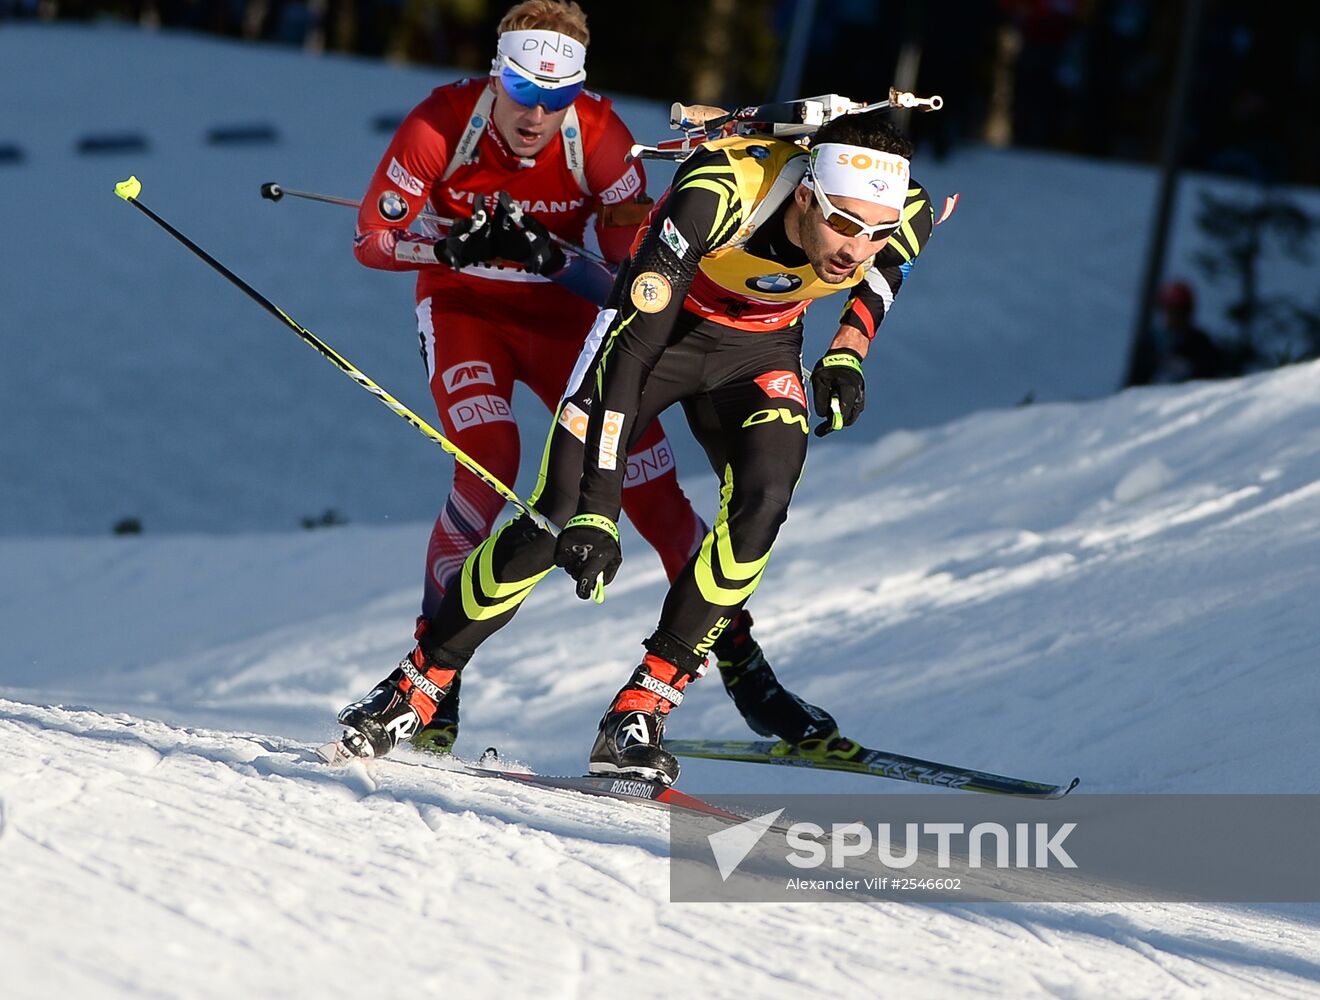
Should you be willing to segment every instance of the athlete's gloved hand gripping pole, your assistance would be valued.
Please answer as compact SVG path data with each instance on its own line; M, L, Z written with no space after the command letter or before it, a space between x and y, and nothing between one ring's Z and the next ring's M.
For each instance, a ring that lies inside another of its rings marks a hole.
M557 535L556 528L541 515L526 504L507 486L459 447L454 444L340 355L313 333L294 321L291 317L139 200L141 185L135 176L115 185L115 194L138 209L294 332L358 385L372 393L399 416L440 447L504 499L546 531ZM601 572L590 585L593 599L599 604L604 598L604 587L613 577L617 562L606 580Z
M860 354L851 348L841 347L830 350L817 362L811 374L814 407L818 416L830 418L828 422L818 425L815 430L816 436L823 436L853 424L863 411L865 403L865 382Z

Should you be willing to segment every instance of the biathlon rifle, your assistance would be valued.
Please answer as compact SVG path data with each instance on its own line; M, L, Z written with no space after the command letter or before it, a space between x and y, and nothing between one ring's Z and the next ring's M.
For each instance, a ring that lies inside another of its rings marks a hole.
M682 160L704 143L736 135L762 135L797 140L811 135L822 125L837 117L885 108L935 111L943 108L942 96L923 97L891 87L887 99L879 102L858 102L834 93L789 101L742 107L729 110L707 105L686 105L676 102L671 107L670 128L685 132L681 138L660 141L654 147L635 143L630 150L630 158Z

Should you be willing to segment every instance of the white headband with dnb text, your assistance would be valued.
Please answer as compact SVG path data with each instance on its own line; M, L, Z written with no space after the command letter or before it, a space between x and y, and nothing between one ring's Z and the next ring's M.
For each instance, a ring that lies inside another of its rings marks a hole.
M813 147L810 152L811 172L815 182L826 195L859 199L902 211L906 200L910 171L910 161L896 154L848 144L824 143Z
M584 76L586 46L578 40L559 32L539 29L508 30L500 35L498 41L498 53L532 76L555 81Z

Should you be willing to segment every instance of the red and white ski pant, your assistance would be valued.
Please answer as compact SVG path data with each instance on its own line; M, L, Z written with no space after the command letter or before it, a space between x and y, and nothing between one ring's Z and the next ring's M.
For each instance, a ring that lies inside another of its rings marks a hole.
M597 312L595 306L553 284L504 281L455 275L452 283L421 300L416 309L422 352L444 435L503 482L513 487L520 460L520 437L510 404L515 380L528 386L553 414L564 394L573 366ZM672 582L708 531L678 484L672 450L657 419L645 430L630 453L622 510L658 554ZM470 472L455 464L451 492L437 520L428 545L422 613L429 618L437 608L445 588L473 548L489 535L505 501ZM542 427L536 428L536 442L540 446Z

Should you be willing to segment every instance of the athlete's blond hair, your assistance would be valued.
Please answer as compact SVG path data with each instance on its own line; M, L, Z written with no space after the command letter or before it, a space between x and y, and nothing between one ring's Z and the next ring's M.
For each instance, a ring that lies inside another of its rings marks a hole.
M510 9L500 21L497 31L500 35L511 30L528 30L535 29L555 31L575 39L585 45L589 45L589 34L587 26L587 15L577 3L570 0L524 0Z

